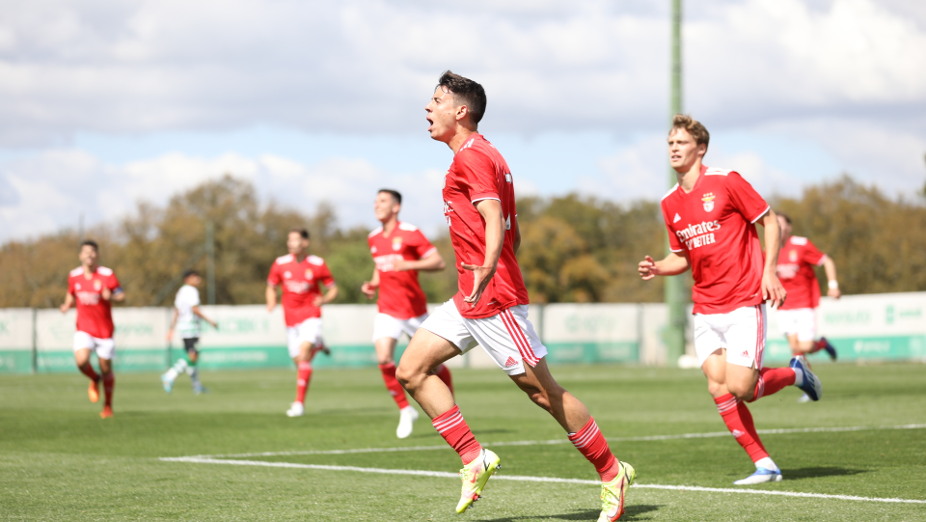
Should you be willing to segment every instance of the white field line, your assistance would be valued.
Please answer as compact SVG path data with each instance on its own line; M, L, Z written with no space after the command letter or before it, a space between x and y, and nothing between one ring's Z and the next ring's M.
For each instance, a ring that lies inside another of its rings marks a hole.
M445 445L395 448L369 448L350 450L270 452L230 455L171 457L160 457L160 461L205 464L214 464L337 471L444 478L458 478L457 473L416 470L391 469L259 461L255 460L241 460L242 457L292 456L297 455L325 455L446 449ZM887 503L926 504L926 500L893 498L864 497L849 495L834 495L813 493L748 489L718 488L678 485L634 484L633 488L703 492L763 495ZM900 426L870 427L818 428L765 430L761 433L777 433L843 432L850 431L914 429L926 429L926 424L910 424ZM492 480L507 480L523 482L568 483L576 484L599 485L600 481L581 479L524 476L495 475ZM613 441L647 441L728 436L726 432L637 437L609 439ZM519 441L491 444L495 446L557 444L563 441Z

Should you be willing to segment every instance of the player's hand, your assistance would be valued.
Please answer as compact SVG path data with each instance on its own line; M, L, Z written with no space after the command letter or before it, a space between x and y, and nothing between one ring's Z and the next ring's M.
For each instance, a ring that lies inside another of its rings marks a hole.
M643 281L649 280L655 277L658 273L654 259L648 255L644 257L644 260L640 261L638 265L638 271Z
M771 274L764 274L762 281L762 291L763 299L767 301L771 301L770 306L774 308L779 307L784 303L787 293L777 276L773 273Z
M836 288L829 288L827 292L828 296L834 299L839 299L841 296L841 292L838 287Z
M314 300L313 303L316 307L320 307L325 304L324 299L324 297L320 295L317 295Z
M407 261L403 258L398 258L392 261L392 271L404 271L409 270Z
M362 282L361 289L362 293L369 299L373 299L375 297L377 288L368 281Z
M166 339L169 343L172 339L174 331L173 329L169 329L166 335Z
M463 269L472 271L474 274L474 288L469 296L464 297L464 301L475 306L494 274L496 270L495 266L486 267L484 266L461 263Z
M108 288L104 287L101 291L101 295L102 299L107 301L111 300L112 295L112 291Z
M61 305L60 304L59 310L60 308L61 313L66 313L69 309L70 307L65 303Z
M266 307L268 312L272 312L274 309L276 305L275 303L267 303Z

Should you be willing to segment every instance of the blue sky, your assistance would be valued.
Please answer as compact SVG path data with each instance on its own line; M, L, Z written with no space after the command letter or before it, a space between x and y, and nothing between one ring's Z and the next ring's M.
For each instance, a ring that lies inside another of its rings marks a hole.
M669 186L664 140L669 113L669 1L631 0L523 0L440 3L411 0L348 0L320 3L292 0L216 1L7 0L0 30L0 242L31 239L65 228L115 222L144 201L164 206L170 196L227 173L254 182L261 200L313 212L321 201L335 205L341 226L374 226L372 202L376 188L393 187L406 194L403 218L435 234L441 227L440 185L452 153L427 137L423 108L441 72L448 68L482 82L490 100L480 130L500 148L514 172L518 193L550 196L575 192L620 202L659 198ZM903 0L722 0L684 3L684 110L704 122L713 135L706 164L737 169L765 195L799 195L803 187L847 174L894 197L919 192L926 181L926 3Z

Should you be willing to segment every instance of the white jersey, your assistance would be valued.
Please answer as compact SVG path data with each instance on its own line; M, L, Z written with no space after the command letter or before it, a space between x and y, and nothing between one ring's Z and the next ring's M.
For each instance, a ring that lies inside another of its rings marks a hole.
M200 305L200 297L198 289L191 285L186 284L179 289L176 295L174 305L178 313L176 328L182 338L197 338L200 334L200 318L193 312L193 308Z

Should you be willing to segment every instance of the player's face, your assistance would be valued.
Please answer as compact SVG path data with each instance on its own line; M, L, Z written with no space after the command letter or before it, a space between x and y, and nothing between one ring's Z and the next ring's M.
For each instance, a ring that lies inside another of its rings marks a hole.
M290 254L302 254L306 249L308 247L309 241L305 239L297 232L292 232L288 234L287 243L287 249Z
M385 222L388 220L394 215L398 213L398 204L393 196L388 193L382 192L377 194L374 203L374 214L378 221Z
M455 134L458 109L455 102L453 93L448 90L444 87L438 86L435 90L432 98L425 108L427 114L426 118L430 124L428 131L432 139L448 143Z
M79 259L83 266L90 267L95 266L98 259L98 253L96 249L89 245L83 245L79 253Z
M671 167L677 172L682 173L688 172L703 156L706 151L706 146L702 144L697 144L692 136L687 130L680 128L676 128L671 131L668 140L669 159Z
M783 216L777 214L777 218L782 238L785 239L789 238L791 236L792 228L790 224L789 225Z

